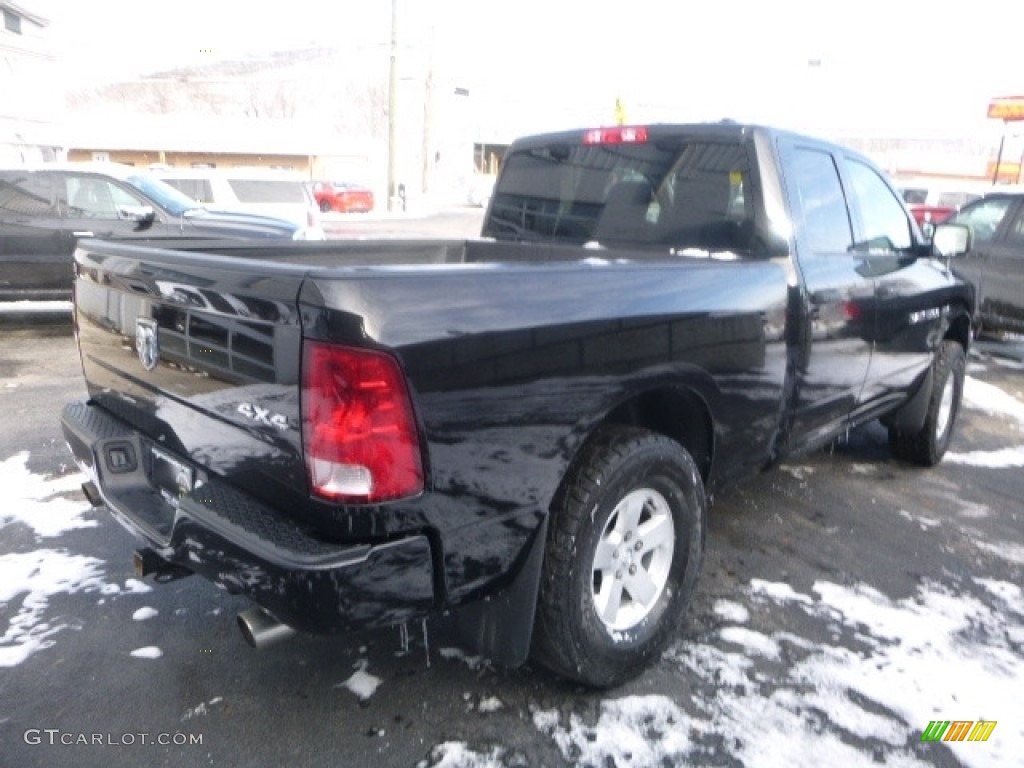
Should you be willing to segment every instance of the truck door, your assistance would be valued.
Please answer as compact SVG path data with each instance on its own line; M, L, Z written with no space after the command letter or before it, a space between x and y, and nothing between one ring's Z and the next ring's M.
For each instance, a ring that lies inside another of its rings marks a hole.
M797 139L781 139L780 143L784 180L794 230L799 272L802 278L802 290L792 293L790 317L803 319L800 338L791 340L797 365L796 404L790 428L789 447L796 450L824 440L839 430L858 402L871 357L871 306L875 288L866 266L866 255L855 250L849 209L835 157L829 149Z
M842 166L854 215L855 248L875 282L873 353L864 390L858 405L863 415L874 409L882 409L892 400L900 400L925 376L942 335L944 295L953 282L945 268L930 258L927 246L917 241L911 220L896 194L877 169L858 157L844 156Z
M39 299L70 297L73 272L71 251L62 241L60 216L53 187L51 174L24 170L13 170L0 173L0 294L10 298Z

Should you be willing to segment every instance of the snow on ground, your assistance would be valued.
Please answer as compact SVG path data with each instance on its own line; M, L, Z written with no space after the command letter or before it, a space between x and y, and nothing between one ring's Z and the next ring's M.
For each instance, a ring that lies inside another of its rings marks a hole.
M62 549L43 548L28 552L0 553L0 667L11 667L23 662L34 653L53 645L55 635L69 626L69 621L46 616L50 603L54 597L84 592L95 592L101 595L100 604L109 596L149 592L151 587L134 579L127 579L123 585L106 581L102 561L92 557L72 554ZM4 489L4 508L0 515L0 528L20 524L30 527L38 539L57 537L71 530L97 526L97 521L85 519L90 510L86 503L61 496L77 489L83 480L79 473L55 479L31 473L27 467L29 453L21 452L0 462L0 484Z
M682 721L696 731L716 734L731 756L746 766L771 768L793 765L924 765L919 736L930 720L996 720L998 724L990 742L929 745L925 749L952 749L957 759L967 766L1024 765L1024 722L1018 717L1020 693L1024 688L1024 656L1021 651L1024 598L1019 586L991 579L974 582L987 593L984 601L965 593L955 594L936 584L925 584L911 597L896 601L865 585L847 586L818 581L810 594L797 593L787 585L753 581L748 589L754 614L783 610L802 613L826 630L825 635L845 642L815 642L787 633L761 634L748 627L727 626L717 630L718 638L738 648L724 652L714 644L693 642L677 646L665 657L706 683L694 699L706 722ZM699 755L690 752L686 759L701 762Z
M144 646L131 651L131 656L136 658L155 659L162 657L163 652L159 647L153 646Z
M969 376L965 379L963 398L964 406L996 416L1016 420L1024 429L1024 402L996 386ZM949 463L989 468L1012 468L1024 466L1024 443L1013 446L1007 446L996 450L961 452L949 451L943 459Z
M504 768L509 765L504 750L500 748L494 748L487 754L482 754L473 750L464 742L456 742L452 741L442 743L433 747L428 760L422 761L417 764L417 768L472 768Z
M929 750L950 750L957 761L966 766L1024 766L1024 724L1016 716L1024 672L1021 652L1024 593L1018 585L991 579L975 579L986 600L927 583L911 597L896 601L869 587L817 582L809 594L795 592L789 585L753 580L745 594L755 615L783 610L801 612L832 638L847 637L843 644L816 641L788 632L762 633L746 626L729 625L716 630L719 639L736 650L721 650L717 643L691 642L674 647L665 658L696 678L692 702L700 713L696 718L663 695L627 696L602 700L596 723L587 723L579 714L539 709L532 713L533 726L553 741L567 762L577 766L628 766L632 768L734 762L753 768L833 765L854 766L930 766ZM989 742L922 744L919 737L930 720L994 720L998 723ZM435 746L428 764L434 768L494 768L518 763L500 748L477 753L459 741ZM750 616L729 601L718 601L715 615L745 625Z
M336 685L335 687L343 687L347 689L357 696L361 701L365 701L372 697L379 686L382 682L380 678L368 673L366 670L368 666L368 660L362 659L356 663L356 670L353 675L343 682Z
M159 614L158 610L149 606L144 606L135 611L132 616L133 620L138 621L145 621Z
M997 386L968 376L965 380L963 395L964 405L997 416L1007 416L1015 419L1024 426L1024 402L1018 399Z
M224 697L217 696L207 702L203 702L188 711L182 716L181 721L184 722L200 716L204 716L208 714L211 707L222 702Z
M538 730L553 739L565 759L575 766L632 766L636 767L686 764L684 760L690 749L689 718L670 698L662 695L647 695L604 700L601 704L601 713L597 724L587 725L575 712L569 715L567 720L556 711L537 710L533 714L533 721Z
M24 553L12 553L0 555L0 607L5 609L0 615L0 621L6 618L7 627L0 639L0 667L8 667L21 663L33 653L53 644L52 636L65 627L63 623L51 624L44 616L50 598L56 595L98 590L104 586L102 578L102 561L89 557L48 549ZM16 605L18 597L22 597L20 608Z
M27 467L29 453L24 451L0 462L0 487L4 488L4 508L0 513L0 528L13 523L21 523L33 529L38 538L56 537L69 530L96 526L97 522L83 517L90 512L87 504L60 496L80 488L84 477L77 473L54 479L31 473Z
M1024 466L1024 444L990 451L948 452L943 459L949 463L988 468L1011 468Z

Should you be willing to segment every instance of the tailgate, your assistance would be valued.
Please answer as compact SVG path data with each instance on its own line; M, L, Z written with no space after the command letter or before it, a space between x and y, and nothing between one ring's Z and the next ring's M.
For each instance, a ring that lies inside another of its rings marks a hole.
M75 316L84 373L92 400L141 432L154 482L164 481L175 494L175 474L183 467L177 460L185 458L266 500L280 500L308 493L302 453L299 387L302 330L297 302L305 271L302 266L88 241L76 251Z

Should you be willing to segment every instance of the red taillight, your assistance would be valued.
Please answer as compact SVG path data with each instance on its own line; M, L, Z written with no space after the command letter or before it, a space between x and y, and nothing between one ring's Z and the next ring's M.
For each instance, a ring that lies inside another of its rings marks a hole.
M647 128L643 126L615 126L588 130L584 133L583 144L611 144L634 143L645 143L647 139Z
M318 342L305 342L303 348L302 420L307 468L314 495L334 501L375 503L415 495L423 490L424 484L418 433L405 380L396 360L388 354Z

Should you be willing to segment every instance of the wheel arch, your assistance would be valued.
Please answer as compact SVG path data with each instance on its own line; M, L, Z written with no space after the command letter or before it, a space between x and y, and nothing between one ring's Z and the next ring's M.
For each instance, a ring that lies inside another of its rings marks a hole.
M597 426L615 425L641 428L666 436L680 444L690 455L700 472L702 479L706 485L711 475L714 455L714 431L711 410L706 399L691 387L674 385L653 388L637 394L621 402L611 409Z
M965 354L970 351L970 347L973 333L972 330L972 319L970 313L966 307L954 307L952 311L948 326L944 335L944 339L948 339L956 341L963 347Z

